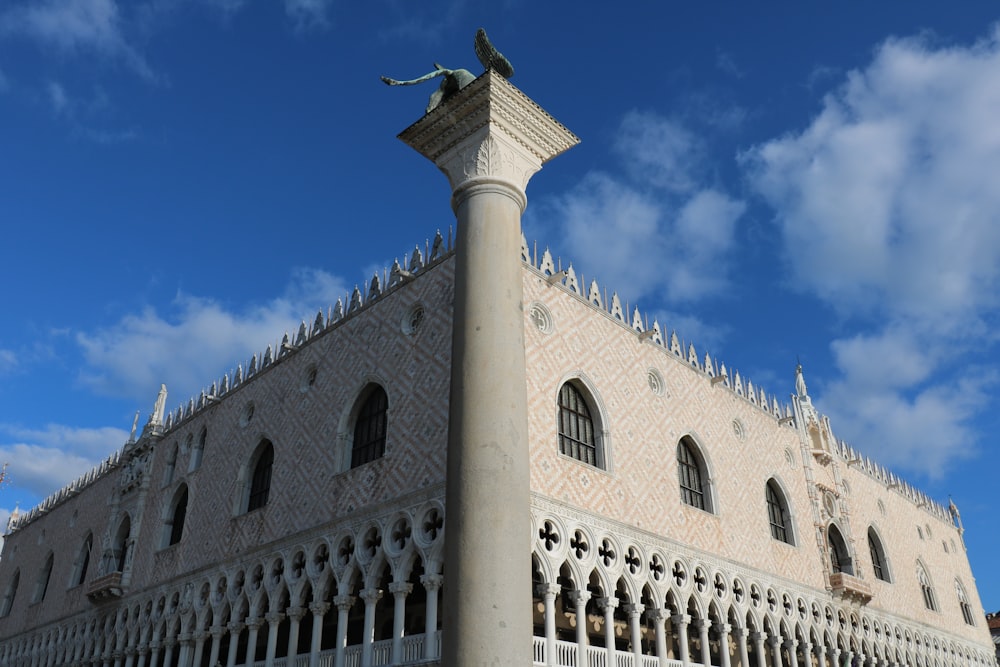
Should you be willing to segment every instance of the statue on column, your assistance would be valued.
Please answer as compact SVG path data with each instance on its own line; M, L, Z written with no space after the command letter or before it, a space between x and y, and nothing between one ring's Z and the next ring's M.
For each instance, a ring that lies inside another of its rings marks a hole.
M425 113L431 111L476 79L475 75L465 69L450 69L442 67L439 63L434 63L435 68L432 72L412 80L397 80L384 76L380 77L383 82L390 86L407 85L415 85L439 77L444 77L437 91L431 94ZM486 70L492 69L505 78L510 78L514 72L512 65L490 42L484 29L480 27L476 33L474 42L476 54L480 62Z

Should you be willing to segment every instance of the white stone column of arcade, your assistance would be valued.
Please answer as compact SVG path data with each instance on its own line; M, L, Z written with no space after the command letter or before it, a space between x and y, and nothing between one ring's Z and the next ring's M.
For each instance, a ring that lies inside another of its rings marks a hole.
M526 205L526 184L543 163L578 143L578 139L492 69L401 133L399 138L432 161L449 177L457 223L455 293L446 495L445 561L448 580L444 593L442 659L444 665L524 665L532 663L531 595L527 407L523 320L520 217Z

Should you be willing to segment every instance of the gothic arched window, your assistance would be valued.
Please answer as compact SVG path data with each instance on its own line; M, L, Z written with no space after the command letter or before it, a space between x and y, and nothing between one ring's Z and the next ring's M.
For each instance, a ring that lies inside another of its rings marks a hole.
M20 572L18 568L14 573L8 585L3 599L0 603L0 618L8 616L10 614L16 595L19 583Z
M687 436L679 441L677 448L677 458L679 482L682 501L686 504L709 512L713 511L709 477L704 458L693 440Z
M51 576L54 560L54 554L50 552L42 568L39 573L35 588L34 596L32 602L37 603L43 601L45 597Z
M560 453L595 467L599 467L598 448L593 419L589 405L580 390L568 381L560 389L558 397L558 436Z
M164 523L163 538L163 547L170 546L179 543L183 534L188 502L189 493L186 485L182 484L175 493L171 503L167 510Z
M974 626L975 624L975 620L970 603L969 603L967 594L964 587L958 579L955 580L956 591L963 618L966 624Z
M773 539L790 544L794 544L791 520L787 502L783 492L777 482L772 478L766 483L766 499L771 535Z
M852 575L854 574L853 566L846 543L839 530L835 525L830 525L827 532L829 555L833 573L842 573Z
M887 582L891 582L888 565L882 543L878 535L873 527L869 527L867 536L870 555L872 563L873 571L877 579Z
M77 555L70 583L70 587L78 586L85 582L93 546L93 537L92 533L88 533Z
M113 550L114 563L116 567L116 572L123 572L127 563L128 550L130 534L130 517L126 514L119 526L114 543Z
M264 507L268 502L274 456L273 444L267 440L263 440L260 445L252 467L247 504L247 512Z
M383 457L385 453L387 430L387 421L388 401L387 394L381 386L373 385L368 392L359 410L355 423L351 460L351 469Z
M933 587L922 563L918 561L917 566L917 576L921 591L923 600L926 608L933 611L937 611L938 609L936 598Z

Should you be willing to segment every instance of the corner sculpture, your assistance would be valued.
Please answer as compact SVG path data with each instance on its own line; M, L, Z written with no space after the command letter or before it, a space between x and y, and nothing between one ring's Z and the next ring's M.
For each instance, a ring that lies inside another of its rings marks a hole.
M449 69L442 67L439 63L434 63L435 70L423 76L410 80L397 80L384 76L380 77L383 82L391 86L419 84L438 77L444 77L438 89L431 94L425 113L429 113L460 90L476 79L472 73L465 69ZM480 62L486 70L493 70L505 78L510 78L514 72L512 65L490 42L484 29L480 27L476 33L474 43L476 54Z

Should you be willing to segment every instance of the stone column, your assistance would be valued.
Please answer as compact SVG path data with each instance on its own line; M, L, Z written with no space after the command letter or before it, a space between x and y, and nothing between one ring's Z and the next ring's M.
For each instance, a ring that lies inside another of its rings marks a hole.
M457 227L451 387L446 488L446 526L445 561L452 584L445 591L443 665L527 665L532 659L530 552L526 376L524 349L520 219L527 202L524 190L530 177L548 160L579 142L574 136L499 75L490 70L399 135L402 140L436 164L449 177ZM522 554L526 557L496 558L497 554Z
M125 661L124 663L125 667L134 667L135 663L135 659L137 652L136 648L130 646L125 649ZM50 662L51 665L51 659Z
M803 659L805 664L801 667L813 667L812 660L812 655L813 647L810 641L806 640L803 644Z
M280 612L271 612L265 615L265 619L268 625L268 633L265 657L265 667L273 667L276 651L278 629L280 624L284 619L284 614Z
M556 646L555 599L561 589L559 585L542 583L537 585L537 593L543 598L544 608L545 640L545 658L547 667L554 667L556 663L555 652L556 654Z
M641 604L628 604L625 609L626 613L628 614L630 637L635 664L637 667L641 665L642 657L640 618L645 606Z
M209 662L210 667L215 667L218 660L221 647L221 639L225 632L225 627L214 625L209 628L209 630L212 640L210 651ZM200 663L195 665L195 667L200 667Z
M614 611L617 607L619 603L618 599L614 597L604 597L598 601L604 612L605 630L605 640L607 656L607 665L616 665L615 655L616 649L615 642L614 619Z
M389 584L389 590L393 595L394 609L393 622L393 638L391 662L392 665L401 665L403 661L403 643L405 616L405 603L407 595L412 591L412 584L405 582L393 582Z
M172 637L166 637L163 642L165 647L163 664L169 667L172 663L174 648L177 642L177 639Z
M737 649L739 657L740 667L750 667L747 643L747 638L748 632L746 628L736 628L734 632L737 642Z
M720 667L731 667L730 645L729 647L731 626L727 623L719 623L712 626L717 632L719 637L720 651Z
M841 649L835 647L830 650L830 657L833 667L840 667L839 657L841 653Z
M193 659L190 664L194 667L200 667L202 662L204 647L204 645L210 634L203 630L194 635L194 652Z
M678 646L680 654L679 658L683 665L687 667L690 663L688 635L688 625L692 618L686 614L672 615L670 620L677 629L678 635Z
M668 617L668 612L664 609L661 608L650 611L649 613L655 624L655 632L656 654L658 658L659 667L667 667L668 653L665 628L665 623Z
M706 619L699 619L697 626L699 633L699 639L701 650L701 664L705 667L711 667L709 630L711 623Z
M826 661L827 649L825 644L820 643L817 653L818 667L826 667Z
M781 653L781 648L782 644L781 640L781 636L777 634L769 638L769 642L772 655L772 663L773 667L780 667L783 665Z
M246 664L250 667L256 660L256 648L258 632L260 628L264 623L264 619L260 617L251 617L246 619L245 624L248 630L248 639L246 657Z
M178 641L180 648L178 663L179 667L189 667L191 654L191 650L193 643L192 636L188 633L183 633L178 636Z
M311 639L309 667L318 667L319 663L319 655L321 651L322 643L322 638L323 620L330 607L330 602L320 602L311 604L309 608L313 615L313 623Z
M149 667L159 667L158 660L161 646L160 642L156 638L150 642L150 652Z
M146 664L148 647L146 644L140 644L137 648L138 654L138 658L136 662L136 667L145 667Z
M335 597L333 601L338 610L337 635L335 654L335 667L344 667L346 643L347 638L348 613L355 601L355 597L347 595L340 595Z
M586 665L586 652L588 643L587 620L586 606L591 597L591 593L586 590L576 590L574 593L574 601L576 605L576 621L577 665Z
M799 642L795 639L790 639L784 642L784 647L789 653L790 663L790 667L798 667L797 649Z
M751 639L754 641L756 657L757 659L758 667L766 667L766 658L764 652L764 645L767 638L767 634L763 632L756 632L751 635Z
M361 667L372 667L374 633L375 617L375 610L377 602L382 598L383 591L379 589L365 589L361 591L360 595L365 603L364 616L364 628L362 642L362 658Z
M437 628L439 591L443 583L443 576L439 574L424 574L420 580L425 589L426 593L425 635L424 644L424 658L429 660L437 657Z
M288 667L293 667L293 663L298 651L298 645L300 626L300 622L308 610L304 607L290 607L285 610L289 620L289 633L286 664L287 662Z
M239 636L245 626L243 623L237 621L235 622L230 622L227 627L229 632L229 643L226 667L235 667L236 656L238 648L238 644Z

